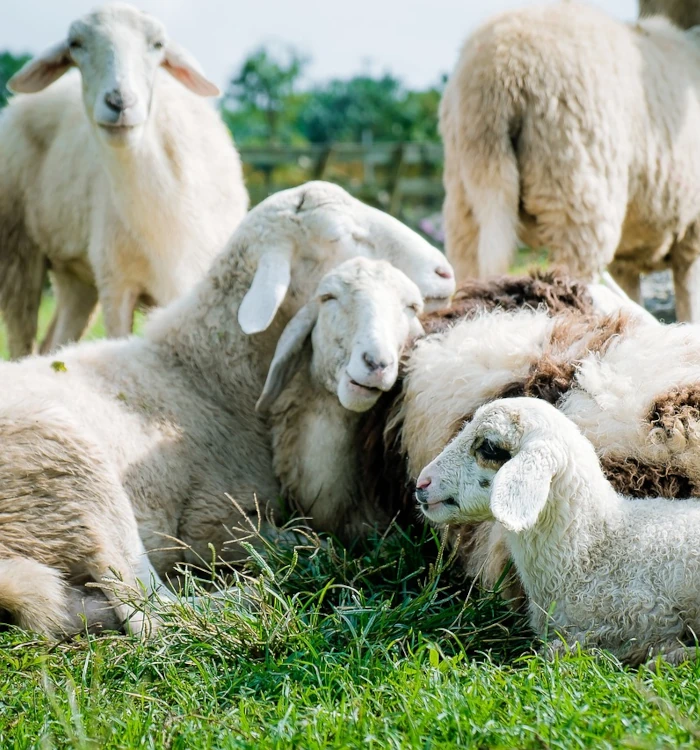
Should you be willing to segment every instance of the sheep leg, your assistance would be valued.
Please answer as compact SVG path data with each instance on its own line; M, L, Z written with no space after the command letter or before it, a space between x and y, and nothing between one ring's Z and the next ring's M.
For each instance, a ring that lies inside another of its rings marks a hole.
M639 272L628 267L619 265L614 262L610 265L609 270L616 282L630 299L638 304L641 304L641 277Z
M445 225L445 248L446 256L453 267L457 283L479 276L478 243L479 230L472 210L467 200L466 195L457 166L452 159L445 162L445 174L444 178L446 193L443 208L443 213Z
M56 310L47 334L41 346L41 354L48 353L66 344L80 339L87 328L97 303L97 292L93 286L68 273L58 272L51 275L56 296Z
M8 277L0 282L0 308L7 330L10 359L17 359L32 353L37 333L39 308L47 268L45 258L35 249L30 257L25 259L24 264L16 264L21 267L16 269L14 274L8 272Z
M681 322L700 322L700 240L694 227L686 233L683 241L676 243L671 251L671 262L672 266L676 299L676 319Z
M133 329L133 319L140 293L134 289L123 289L118 292L101 295L100 299L103 309L104 319L107 336L111 338L116 338L129 336Z

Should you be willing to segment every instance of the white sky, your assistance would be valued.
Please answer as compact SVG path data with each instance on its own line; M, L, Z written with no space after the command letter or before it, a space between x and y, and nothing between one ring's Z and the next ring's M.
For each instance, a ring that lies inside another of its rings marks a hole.
M366 71L375 73L392 72L411 86L422 87L437 81L440 74L450 70L463 39L480 21L499 11L531 4L530 0L337 0L135 0L134 4L156 15L165 23L171 37L183 44L198 58L209 77L222 87L247 53L263 43L291 44L314 59L307 76L314 81ZM61 38L72 20L95 6L100 0L2 0L0 15L0 49L37 52ZM629 20L636 16L636 0L590 0L618 18Z

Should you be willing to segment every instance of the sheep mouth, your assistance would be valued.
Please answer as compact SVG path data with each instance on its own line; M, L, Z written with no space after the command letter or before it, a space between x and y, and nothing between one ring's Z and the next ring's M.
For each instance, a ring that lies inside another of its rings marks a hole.
M424 312L435 312L443 309L449 306L451 297L447 296L440 297L436 296L432 297L428 297L424 298Z
M379 395L383 392L381 388L367 386L359 383L353 379L349 378L350 385L362 393L365 393L373 395Z
M429 512L441 506L452 507L457 507L458 505L457 501L452 497L448 497L446 498L441 498L436 500L428 501L418 500L418 503L421 509L425 512Z

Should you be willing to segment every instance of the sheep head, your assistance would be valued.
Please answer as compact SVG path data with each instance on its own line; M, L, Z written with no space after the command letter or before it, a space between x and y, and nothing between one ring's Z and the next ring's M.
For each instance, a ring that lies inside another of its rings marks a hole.
M84 105L88 118L104 141L111 145L124 145L139 137L150 115L157 70L162 67L189 89L202 96L218 95L218 88L203 75L194 59L183 49L168 39L164 26L155 18L126 4L113 3L102 6L72 23L66 38L29 62L9 80L8 87L17 93L33 93L43 90L74 66L81 72Z
M427 518L436 523L455 523L497 520L509 531L520 532L534 527L547 503L553 482L568 470L571 456L576 456L577 463L590 462L592 472L601 472L593 449L574 424L547 402L531 398L513 398L494 401L479 408L473 419L421 473L417 482L416 496L420 509Z
M302 355L309 342L312 348L310 372L315 383L336 395L345 409L362 413L371 408L382 394L390 389L396 382L400 357L407 346L423 332L418 318L423 306L419 289L404 274L385 261L375 261L364 258L355 258L342 264L327 274L320 283L313 299L292 318L280 338L258 406L260 412L268 409L297 370L303 359Z
M290 316L311 296L322 276L340 263L355 257L385 260L406 274L418 287L429 308L445 306L455 289L454 275L449 264L440 252L396 219L353 198L343 189L330 183L316 181L274 194L252 210L233 237L234 245L258 254L253 282L238 310L238 319L242 330L249 335L267 330L282 305Z

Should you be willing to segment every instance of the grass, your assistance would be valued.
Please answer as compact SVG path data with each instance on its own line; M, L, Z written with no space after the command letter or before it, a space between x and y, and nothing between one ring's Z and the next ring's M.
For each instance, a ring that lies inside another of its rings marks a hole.
M299 548L269 547L253 557L247 570L255 604L248 610L225 598L219 607L197 612L185 604L164 614L166 623L150 642L120 635L84 636L62 644L43 642L12 628L0 632L0 748L172 748L192 750L215 748L551 748L656 748L700 746L700 662L654 671L625 669L607 655L573 654L550 663L542 660L522 618L509 612L494 593L474 591L441 556L439 541L425 529L419 539L398 532L361 550L347 551L330 540L311 538ZM42 306L42 330L46 329L53 308L50 296ZM89 336L102 335L98 320ZM0 353L5 345L0 328Z

